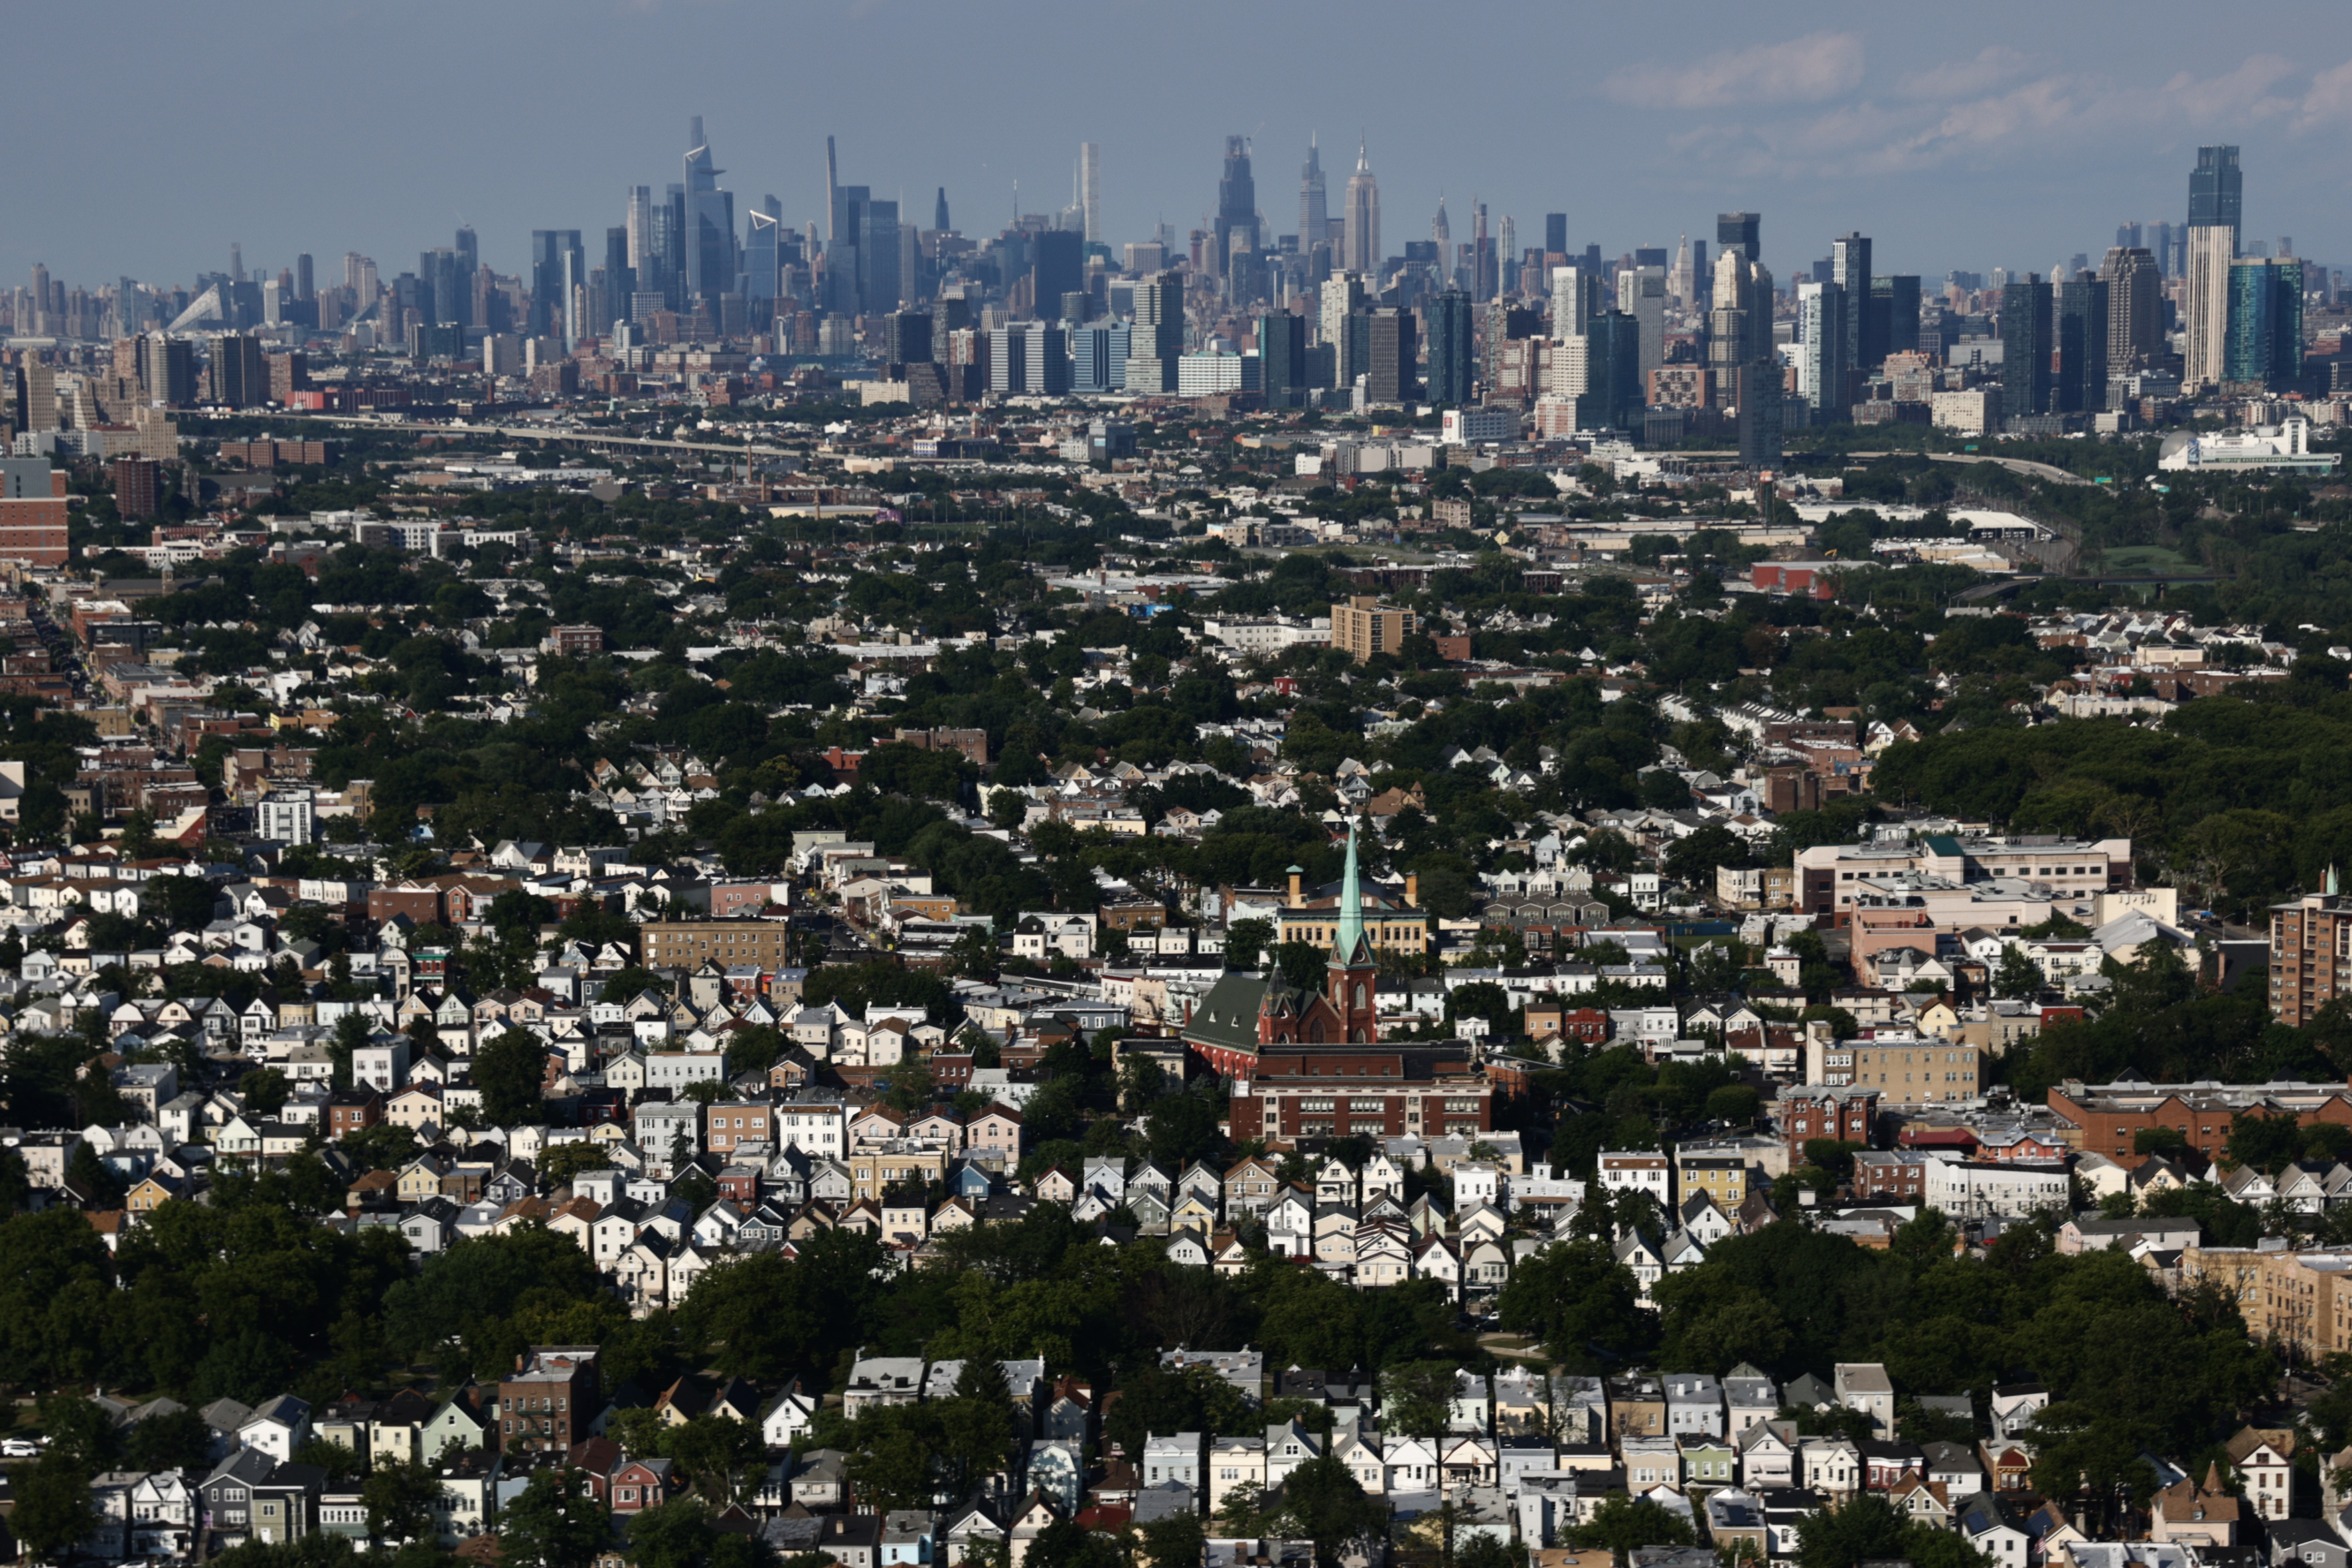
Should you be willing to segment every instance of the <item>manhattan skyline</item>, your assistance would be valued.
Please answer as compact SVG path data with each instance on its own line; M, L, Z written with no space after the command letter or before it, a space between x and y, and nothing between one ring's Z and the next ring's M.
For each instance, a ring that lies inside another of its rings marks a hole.
M688 118L703 116L740 215L772 194L789 225L824 219L824 137L837 137L844 176L921 212L944 185L960 230L993 233L1013 215L1067 205L1081 142L1100 144L1101 234L1114 245L1213 215L1224 137L1250 136L1269 232L1296 227L1296 172L1318 135L1335 205L1360 138L1379 175L1387 247L1426 230L1443 191L1461 217L1473 195L1527 232L1564 210L1573 242L1616 252L1707 236L1717 210L1762 210L1766 262L1785 272L1857 225L1875 235L1881 264L1938 276L1946 268L2036 269L2108 243L2116 223L2182 218L2181 170L2201 142L2244 147L2248 238L2294 235L2300 253L2337 264L2352 254L2345 174L2331 152L2352 124L2352 26L2339 7L2271 6L2262 33L2217 39L2185 5L2137 8L2131 26L2000 5L1972 9L1965 30L1824 4L1790 23L1712 4L1685 8L1690 26L1517 5L1461 7L1440 27L1399 7L1294 8L1274 15L1211 5L1172 38L1142 13L1047 5L967 11L889 0L789 13L740 3L415 7L394 37L375 13L257 3L222 7L220 28L194 37L175 11L130 1L17 18L20 115L72 132L16 172L0 236L0 273L173 283L223 266L235 241L249 268L275 271L301 251L401 257L470 222L488 266L524 269L531 228L601 229L621 221L626 188L674 180ZM73 68L99 32L173 38L105 66L120 113L88 115L89 74ZM160 155L198 81L211 174Z

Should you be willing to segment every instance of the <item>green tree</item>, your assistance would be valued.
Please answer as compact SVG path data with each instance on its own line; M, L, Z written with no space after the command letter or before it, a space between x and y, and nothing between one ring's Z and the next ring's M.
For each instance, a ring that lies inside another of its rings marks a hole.
M92 1473L111 1468L121 1436L104 1409L91 1400L70 1393L42 1396L36 1405L36 1416L43 1434L48 1438L49 1453L68 1460L75 1468Z
M1355 1542L1378 1535L1386 1528L1386 1504L1367 1495L1344 1464L1336 1456L1326 1454L1297 1468L1282 1483L1273 1522L1277 1534L1308 1540L1314 1543L1318 1568L1336 1568L1343 1549Z
M1233 921L1227 928L1224 952L1225 968L1231 973L1256 973L1260 967L1262 956L1274 944L1275 928L1271 920L1254 917Z
M1139 1529L1138 1568L1195 1568L1204 1561L1208 1533L1199 1515L1187 1510L1155 1520Z
M510 1027L483 1044L475 1053L472 1079L481 1095L484 1113L494 1125L511 1127L541 1120L548 1053L546 1044L527 1030Z
M358 1476L362 1468L359 1456L348 1446L339 1441L313 1436L297 1447L293 1456L295 1462L313 1466L326 1472L331 1481L340 1484Z
M2018 942L2005 942L1992 978L1992 987L1995 994L2005 997L2026 997L2037 994L2047 982L2040 967Z
M1636 1500L1624 1492L1614 1492L1604 1498L1589 1521L1566 1532L1566 1544L1583 1550L1610 1550L1616 1563L1625 1564L1633 1549L1648 1546L1691 1545L1694 1537L1689 1523L1679 1515L1647 1499Z
M1497 1299L1497 1321L1506 1331L1538 1338L1555 1361L1572 1371L1591 1373L1641 1355L1654 1335L1653 1322L1638 1305L1639 1288L1629 1270L1616 1262L1612 1248L1599 1240L1587 1238L1554 1243L1534 1253L1517 1267Z
M15 1504L8 1523L19 1544L35 1561L56 1562L95 1530L100 1520L89 1492L89 1475L61 1455L49 1454L28 1470L20 1470L14 1479Z
M175 1410L153 1415L129 1426L124 1433L124 1449L128 1463L144 1473L174 1468L193 1468L205 1465L211 1439L211 1430L195 1409L183 1406Z
M1304 991L1319 991L1327 974L1330 960L1329 951L1315 942L1292 940L1284 942L1273 950L1275 963L1282 977L1291 985Z
M1381 1376L1381 1407L1385 1425L1399 1433L1426 1440L1437 1437L1446 1430L1454 1385L1454 1367L1451 1362L1423 1361L1388 1368Z
M723 1509L733 1501L741 1479L761 1459L764 1450L760 1432L749 1424L727 1415L703 1415L690 1419L669 1431L665 1448L680 1470L714 1509Z
M2224 1159L2232 1167L2252 1166L2274 1176L2301 1155L2303 1132L2292 1118L2241 1110L2233 1115L2224 1147Z
M501 1512L499 1530L501 1561L525 1568L587 1568L611 1541L611 1515L591 1491L588 1476L579 1469L539 1470Z
M378 1541L407 1541L424 1537L434 1528L433 1506L441 1495L441 1479L429 1467L417 1463L379 1463L360 1486L361 1498L367 1510L370 1534Z

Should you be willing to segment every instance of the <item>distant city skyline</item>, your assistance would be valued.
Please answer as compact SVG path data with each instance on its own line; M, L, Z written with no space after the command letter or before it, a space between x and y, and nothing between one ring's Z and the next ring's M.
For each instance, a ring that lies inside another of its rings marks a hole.
M1470 195L1533 237L1547 212L1566 212L1570 249L1596 243L1606 257L1711 236L1717 211L1760 212L1764 262L1787 278L1850 230L1872 235L1882 270L2046 270L2080 252L2096 261L2119 223L2182 221L2198 145L2242 146L2247 242L2293 236L2302 256L2352 265L2346 173L2334 154L2352 123L2352 18L2338 5L2276 4L2252 42L2223 41L2206 10L2158 3L2116 17L1998 3L1970 10L1967 35L1836 2L1807 7L1797 35L1776 15L1698 0L1671 31L1641 14L1511 3L1465 6L1433 34L1426 13L1376 1L1337 15L1209 4L1171 37L1147 14L1044 1L1011 11L883 0L789 13L724 0L463 7L422 0L397 30L375 12L231 0L203 30L156 0L100 0L15 17L14 118L59 133L12 169L0 279L21 279L37 261L72 281L179 284L227 266L233 242L257 272L355 249L393 271L470 223L485 265L527 273L533 229L601 231L626 222L628 191L677 179L683 129L698 114L722 152L737 227L772 194L785 226L825 223L824 137L837 137L842 165L912 219L942 186L962 233L993 234L1022 206L1054 212L1069 203L1083 143L1099 146L1087 190L1108 244L1213 226L1225 138L1249 136L1268 235L1296 230L1298 169L1319 135L1336 188L1360 140L1379 176L1388 251L1426 228L1443 192ZM101 82L73 68L100 37L171 37L173 46L110 56ZM1007 49L1036 57L1013 113L995 73L964 68ZM1507 60L1548 69L1540 92L1493 74ZM827 68L888 58L892 71ZM253 91L216 90L247 71Z

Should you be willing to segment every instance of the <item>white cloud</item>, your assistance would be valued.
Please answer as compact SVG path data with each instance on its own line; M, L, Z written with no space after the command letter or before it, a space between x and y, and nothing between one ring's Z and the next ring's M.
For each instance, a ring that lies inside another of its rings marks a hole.
M2200 125L2240 123L2271 118L2296 109L2296 100L2273 90L2297 72L2295 66L2277 56L2256 55L2225 75L2200 79L2181 71L2165 84L2160 94L2171 110Z
M1602 89L1611 99L1637 107L1700 110L1742 105L1816 102L1852 91L1864 79L1864 47L1858 33L1820 34L1758 48L1719 52L1690 64L1653 62L1622 68L1607 78Z
M1949 61L1904 78L1900 90L1911 98L1953 99L1982 94L2021 73L2030 62L2024 54L2003 46L1991 46L1970 59Z
M2304 98L2293 129L2300 134L2331 121L2352 117L2352 59L2316 75Z

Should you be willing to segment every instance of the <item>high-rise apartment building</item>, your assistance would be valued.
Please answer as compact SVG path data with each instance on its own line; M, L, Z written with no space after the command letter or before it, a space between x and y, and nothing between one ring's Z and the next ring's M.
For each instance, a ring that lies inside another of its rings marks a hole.
M1852 320L1844 288L1834 282L1802 282L1798 285L1799 307L1797 374L1799 394L1808 401L1816 423L1843 420L1850 405L1851 355L1846 342Z
M1322 283L1318 296L1315 346L1318 353L1328 353L1328 384L1340 388L1352 387L1355 378L1363 373L1361 341L1350 327L1360 321L1368 303L1363 278L1358 273L1343 271L1335 273Z
M1640 366L1641 338L1636 318L1621 311L1600 312L1585 323L1584 332L1554 342L1547 387L1549 395L1575 400L1577 429L1595 431L1630 430L1638 424L1644 403L1644 378Z
M2188 231L2183 317L2185 329L2183 385L2191 389L2212 386L2225 379L2230 306L2230 276L2236 248L2233 230L2226 225L2191 226Z
M1400 405L1418 401L1421 395L1417 332L1414 314L1408 310L1391 308L1373 310L1369 320L1365 372L1368 401L1373 405Z
M1060 325L1028 320L992 330L989 335L990 390L1005 395L1061 395L1069 392L1070 372L1066 332Z
M1457 289L1444 290L1430 304L1428 318L1429 326L1427 399L1439 406L1466 405L1473 399L1475 373L1473 303L1469 295Z
M933 318L928 311L898 310L886 317L887 363L898 366L929 363L933 360Z
M1872 278L1864 324L1865 334L1880 350L1877 360L1871 362L1873 368L1893 353L1916 352L1920 347L1921 280L1917 275L1879 275Z
M195 374L193 345L185 340L173 339L160 333L150 333L139 340L140 374L146 400L176 407L191 405L195 402Z
M2036 415L2050 411L2053 305L2051 286L2032 273L2003 286L1999 326L2002 346L2002 405L2005 418Z
M1333 647L1350 656L1357 663L1364 663L1379 654L1397 652L1404 639L1413 634L1418 624L1413 611L1382 605L1375 597L1353 596L1344 604L1334 604L1330 609Z
M1616 277L1617 310L1633 318L1638 326L1639 353L1638 374L1645 380L1647 373L1664 363L1664 323L1667 291L1665 267L1654 262L1619 270Z
M1129 354L1123 377L1125 389L1133 394L1165 395L1177 390L1177 363L1184 348L1183 282L1181 274L1162 270L1135 286Z
M67 473L53 469L47 458L0 458L0 560L39 565L64 565L68 558Z
M1076 231L1054 229L1033 235L1030 248L1033 313L1040 319L1052 319L1061 314L1064 295L1084 289L1085 273L1082 235Z
M1379 192L1364 145L1360 142L1359 162L1346 186L1342 250L1338 266L1374 282L1381 264L1380 210Z
M1602 310L1602 283L1600 272L1576 262L1553 268L1551 337L1556 342L1582 334L1591 320Z
M261 339L250 335L228 334L213 339L211 364L212 399L219 405L236 408L262 405L268 401L269 378Z
M2109 286L2105 281L2079 273L2055 289L2053 324L2056 361L2050 411L2066 413L2095 412L2105 406L2108 378L2107 344L2110 311Z
M162 465L155 460L121 456L110 465L117 514L127 521L152 517L160 510L162 500Z
M2165 351L2160 269L2151 250L2142 246L2119 246L2106 252L2099 273L2107 289L2107 364L2110 376L2144 368Z
M2240 148L2234 145L2200 146L2196 164L2189 176L2188 226L2192 231L2200 227L2222 226L2230 231L2232 259L2240 247L2242 222L2242 174L2240 165Z
M2290 1026L2304 1026L2330 1001L2352 994L2352 900L2336 892L2335 875L2329 874L2325 891L2271 908L2270 1004L2273 1019Z
M15 427L20 432L43 432L61 428L54 367L29 352L15 374Z
M2301 376L2303 369L2303 334L2304 265L2299 259L2239 258L2231 266L2223 382L2279 391L2290 389Z
M1727 253L1737 249L1751 264L1760 258L1760 214L1740 212L1718 214L1716 243L1720 250Z
M1303 317L1284 311L1260 314L1255 323L1261 368L1261 387L1268 408L1297 407L1308 384L1307 360L1307 322Z
M1832 240L1831 281L1841 289L1842 307L1845 313L1843 347L1846 370L1866 370L1883 362L1886 351L1883 341L1873 341L1868 327L1872 274L1872 240L1857 232L1850 232Z

